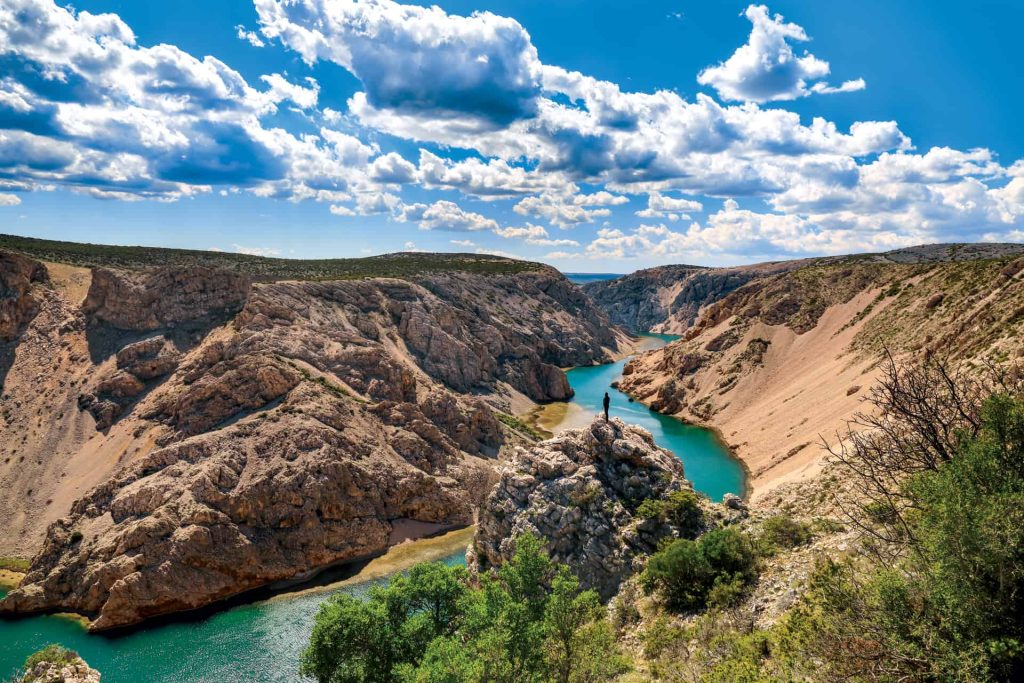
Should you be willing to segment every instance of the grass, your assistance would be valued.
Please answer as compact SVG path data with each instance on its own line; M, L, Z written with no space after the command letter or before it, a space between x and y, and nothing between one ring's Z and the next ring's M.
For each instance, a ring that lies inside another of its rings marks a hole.
M25 573L28 571L30 564L29 560L15 557L0 557L0 570L6 570L21 573Z
M537 441L542 441L545 437L538 430L525 422L514 416L500 412L494 411L498 419L504 424L510 428L526 435Z
M358 279L373 277L405 278L438 272L462 272L482 274L510 274L547 269L543 264L480 254L403 252L370 257L308 260L273 258L221 252L134 246L113 246L48 240L0 234L0 249L21 253L36 259L82 267L101 267L134 270L163 266L203 266L227 269L248 275L257 281Z

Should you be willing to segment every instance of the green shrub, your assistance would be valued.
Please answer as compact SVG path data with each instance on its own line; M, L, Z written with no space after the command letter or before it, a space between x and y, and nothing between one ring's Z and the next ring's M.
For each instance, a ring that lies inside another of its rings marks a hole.
M802 522L797 521L785 514L778 514L767 519L761 524L758 539L758 550L764 555L771 555L779 551L792 549L810 542L812 535L810 526Z
M400 683L450 683L500 681L583 683L610 680L627 668L627 662L619 655L610 624L595 592L581 590L577 579L563 566L556 566L547 558L537 537L528 534L517 538L514 557L499 568L496 576L482 574L478 588L469 586L466 570L437 564L418 565L406 576L394 578L388 586L374 588L366 601L347 595L334 596L321 606L308 647L301 657L301 674L322 683Z
M58 664L69 664L79 661L79 654L58 644L49 644L42 649L29 656L24 663L23 668L26 673L29 672L39 664L44 662ZM22 683L29 683L34 679L27 677L22 677Z
M750 538L743 532L733 528L713 530L696 540L682 539L675 540L652 556L640 579L646 594L657 593L668 608L676 610L702 609L708 605L713 590L717 607L734 602L756 577L756 557Z
M636 514L643 519L657 519L670 524L678 529L681 536L691 538L697 535L702 528L703 516L699 495L689 490L682 490L671 493L664 499L646 499L638 506Z

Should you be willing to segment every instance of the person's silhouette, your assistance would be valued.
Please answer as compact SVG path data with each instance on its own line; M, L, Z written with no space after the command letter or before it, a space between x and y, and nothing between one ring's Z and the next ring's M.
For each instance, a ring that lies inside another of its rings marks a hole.
M609 414L610 400L609 393L605 392L603 400L604 414L606 422L609 421Z

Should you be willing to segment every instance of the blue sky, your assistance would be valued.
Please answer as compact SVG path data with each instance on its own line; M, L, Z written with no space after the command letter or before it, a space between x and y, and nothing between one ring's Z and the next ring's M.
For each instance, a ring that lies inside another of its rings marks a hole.
M173 3L81 0L70 9L47 0L0 0L0 231L58 239L216 249L292 257L354 256L408 249L493 252L549 262L565 270L622 272L664 263L727 264L822 254L874 251L932 241L1024 240L1024 141L1018 132L1023 66L1016 33L1024 18L1020 2L774 2L767 6L734 2L448 1L435 7L382 0L179 0Z

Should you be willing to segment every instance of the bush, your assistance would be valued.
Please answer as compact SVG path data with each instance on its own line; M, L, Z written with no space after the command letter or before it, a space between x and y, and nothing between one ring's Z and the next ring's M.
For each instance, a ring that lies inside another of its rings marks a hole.
M44 662L58 664L71 664L79 661L79 656L76 652L66 648L58 644L49 644L42 649L29 656L25 661L23 667L26 674L38 665ZM30 683L32 679L26 675L21 678L22 683Z
M643 519L657 519L670 524L679 530L680 536L692 538L697 535L702 528L703 520L703 514L698 494L689 490L682 490L671 493L664 499L645 499L637 509L637 516Z
M470 588L465 570L437 564L417 565L407 576L394 578L388 586L373 589L367 601L339 594L320 606L310 643L302 656L300 673L323 683L399 683L451 683L497 681L588 683L609 680L626 669L626 661L618 654L613 633L595 592L581 590L577 579L563 566L555 566L544 553L539 538L527 534L516 539L515 556L499 568L496 576L482 575L479 588Z
M782 550L788 550L809 543L812 537L810 526L804 523L796 521L786 514L779 514L769 518L762 523L758 537L758 551L767 556Z
M734 603L756 577L756 559L752 543L746 534L734 528L712 530L695 541L687 539L677 539L652 556L640 579L646 594L657 593L669 609L680 610L700 609L709 605L713 593L716 607Z

